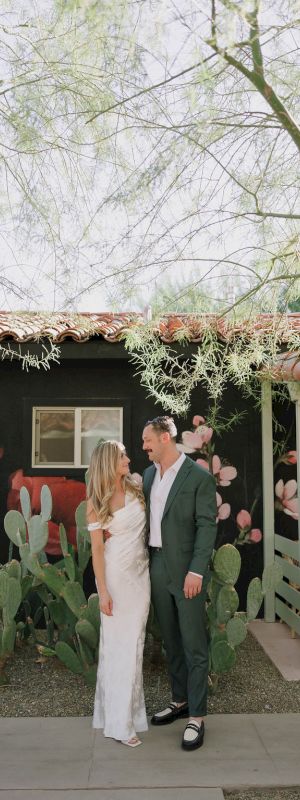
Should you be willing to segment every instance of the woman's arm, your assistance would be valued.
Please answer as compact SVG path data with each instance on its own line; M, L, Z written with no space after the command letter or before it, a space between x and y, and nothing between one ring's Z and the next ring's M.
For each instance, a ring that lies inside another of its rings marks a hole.
M112 610L113 604L112 599L106 587L104 553L104 542L103 531L99 522L99 526L90 531L90 535L92 552L92 561L97 587L100 603L100 610L105 614L112 617ZM87 523L95 525L98 521L93 507L92 506L90 501L88 501L87 508Z

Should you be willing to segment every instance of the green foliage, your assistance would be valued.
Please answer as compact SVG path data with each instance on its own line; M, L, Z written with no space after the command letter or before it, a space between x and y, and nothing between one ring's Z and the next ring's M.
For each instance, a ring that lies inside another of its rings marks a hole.
M57 564L49 564L44 550L48 539L48 522L52 506L51 491L43 485L41 492L41 514L32 516L27 490L22 491L22 507L25 517L17 512L8 512L5 519L5 529L9 537L19 548L21 563L13 561L0 572L0 606L2 610L3 624L0 628L2 641L5 645L5 653L13 651L16 631L14 618L23 599L26 621L23 627L18 629L19 633L30 634L39 647L44 645L37 642L36 627L44 614L47 637L47 648L42 652L56 655L74 672L83 674L90 686L96 675L100 624L99 595L92 595L87 602L82 586L83 572L89 560L91 551L90 540L86 528L85 504L81 503L76 513L78 548L78 566L76 562L74 550L68 543L64 526L60 525L60 539L63 558ZM36 609L33 620L30 611L30 603L25 599L33 587L44 604ZM28 542L26 542L26 527L28 532Z
M24 635L24 628L16 624L16 618L22 603L31 586L31 579L24 582L24 577L22 578L20 563L15 560L13 560L0 569L0 672L2 671L6 660L13 654L17 635L21 637Z
M240 573L241 559L238 550L232 545L224 545L214 555L212 562L212 570L208 587L208 599L206 608L207 616L207 625L209 633L209 662L211 671L209 685L211 691L215 691L218 684L218 675L231 669L235 662L235 650L244 640L247 634L247 623L253 620L257 615L266 592L275 589L282 578L282 570L275 562L264 569L262 580L255 578L249 584L247 596L247 612L241 612L237 611L239 602L237 593L234 587Z
M300 351L300 333L290 327L288 318L280 317L271 314L268 330L258 329L255 319L238 319L234 317L227 320L228 340L224 341L218 332L215 320L208 318L205 324L201 324L201 317L195 321L195 334L201 341L192 357L185 347L190 339L190 317L186 317L186 328L183 320L177 329L173 332L174 344L169 345L158 338L157 331L163 329L162 323L158 318L147 325L141 324L129 329L126 335L125 345L131 355L131 360L136 366L140 381L150 395L170 413L185 415L189 408L192 391L197 387L206 391L213 407L219 408L226 387L230 384L236 387L246 397L251 397L258 407L261 402L261 380L272 378L274 395L279 397L284 393L280 373L274 369L282 351L282 341L286 342L286 350ZM215 419L207 421L214 426Z

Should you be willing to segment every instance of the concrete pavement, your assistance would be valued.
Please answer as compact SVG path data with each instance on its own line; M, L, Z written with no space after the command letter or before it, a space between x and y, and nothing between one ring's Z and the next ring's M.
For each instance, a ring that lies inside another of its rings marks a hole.
M150 727L149 732L143 735L143 746L131 749L104 737L100 731L93 731L90 718L0 718L0 800L72 800L144 800L181 800L184 792L185 800L223 800L222 788L300 786L300 765L299 752L300 730L300 714L230 715L210 715L207 722L204 747L199 750L189 753L182 751L180 745L183 722L179 721L161 728Z
M266 622L261 619L256 619L248 624L248 629L255 638L286 681L300 681L300 637L295 633L293 638L291 630L286 624L279 621L272 623Z

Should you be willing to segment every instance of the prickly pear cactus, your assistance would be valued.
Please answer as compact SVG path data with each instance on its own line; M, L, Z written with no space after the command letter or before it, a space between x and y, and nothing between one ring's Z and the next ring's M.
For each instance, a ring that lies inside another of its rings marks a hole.
M216 603L217 611L217 621L219 624L226 623L233 615L237 611L239 604L239 598L237 593L233 586L227 584L221 588L218 594Z
M235 651L231 644L230 644L225 640L222 640L213 642L211 652L212 665L214 673L220 673L229 671L235 663L236 657Z
M240 553L233 545L227 544L215 552L212 564L212 571L208 589L207 616L207 625L210 637L209 654L210 673L209 686L211 691L216 691L218 680L218 675L231 669L235 661L235 650L244 640L247 634L247 623L257 616L266 592L275 590L282 577L282 571L279 565L275 563L265 568L263 573L262 580L255 578L249 584L247 595L247 612L238 612L239 599L234 586L238 578L241 562Z
M6 660L14 651L17 632L21 635L21 630L17 626L15 618L21 605L24 594L24 585L22 585L22 577L20 564L14 559L0 569L0 659L1 665L4 665ZM29 586L27 582L27 590Z
M228 642L232 647L236 647L243 642L247 635L247 626L243 620L236 616L235 616L228 620L226 627L226 634Z
M262 584L260 579L257 577L253 578L249 584L247 592L247 620L251 621L255 619L260 609L261 605L263 601L263 597Z
M52 511L52 496L49 488L46 484L42 486L41 493L41 517L43 522L47 522L51 519Z
M31 503L30 496L28 490L25 486L22 486L20 490L20 501L22 513L24 518L26 522L28 522L31 516Z
M12 542L18 547L26 541L26 525L25 520L21 513L12 509L11 511L8 511L4 518L4 527L5 531Z
M222 583L234 585L238 578L241 566L241 557L239 551L232 544L225 544L216 551L213 561L213 568L217 577Z
M55 646L55 650L58 657L65 665L69 669L76 674L82 674L83 670L83 666L80 659L71 646L66 643L60 640Z
M277 562L273 562L273 563L265 567L263 571L262 580L262 590L264 595L269 591L274 591L277 587L283 577L282 567Z
M48 522L51 517L52 503L51 492L45 484L41 491L41 514L32 516L29 493L23 486L20 493L22 513L11 511L5 516L5 530L12 543L19 548L21 563L13 561L6 570L0 571L0 605L3 622L0 626L0 637L7 651L13 650L16 632L14 617L23 598L25 604L26 592L33 588L40 597L42 603L32 620L28 602L25 609L26 623L21 623L36 643L51 655L55 654L69 669L78 674L82 674L88 685L95 685L96 678L100 622L99 600L98 595L92 595L87 602L82 586L83 574L91 555L90 539L86 526L86 503L81 503L76 512L78 553L76 562L74 549L68 542L64 526L60 525L59 533L63 558L56 564L49 563L44 549L48 539ZM43 615L45 620L47 636L47 647L37 641L35 627Z

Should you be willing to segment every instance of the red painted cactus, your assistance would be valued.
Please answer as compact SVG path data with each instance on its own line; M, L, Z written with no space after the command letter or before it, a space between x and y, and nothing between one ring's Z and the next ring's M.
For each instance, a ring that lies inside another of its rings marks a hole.
M53 504L51 521L48 523L49 529L49 535L47 545L45 549L48 554L55 555L61 555L59 531L59 524L62 522L66 530L68 540L76 549L76 534L75 511L77 507L86 497L86 488L85 483L64 477L52 476L24 476L22 468L10 475L10 488L7 500L7 509L21 511L20 500L20 490L22 486L26 486L30 495L32 512L34 514L40 514L40 494L42 485L46 484L51 490Z

